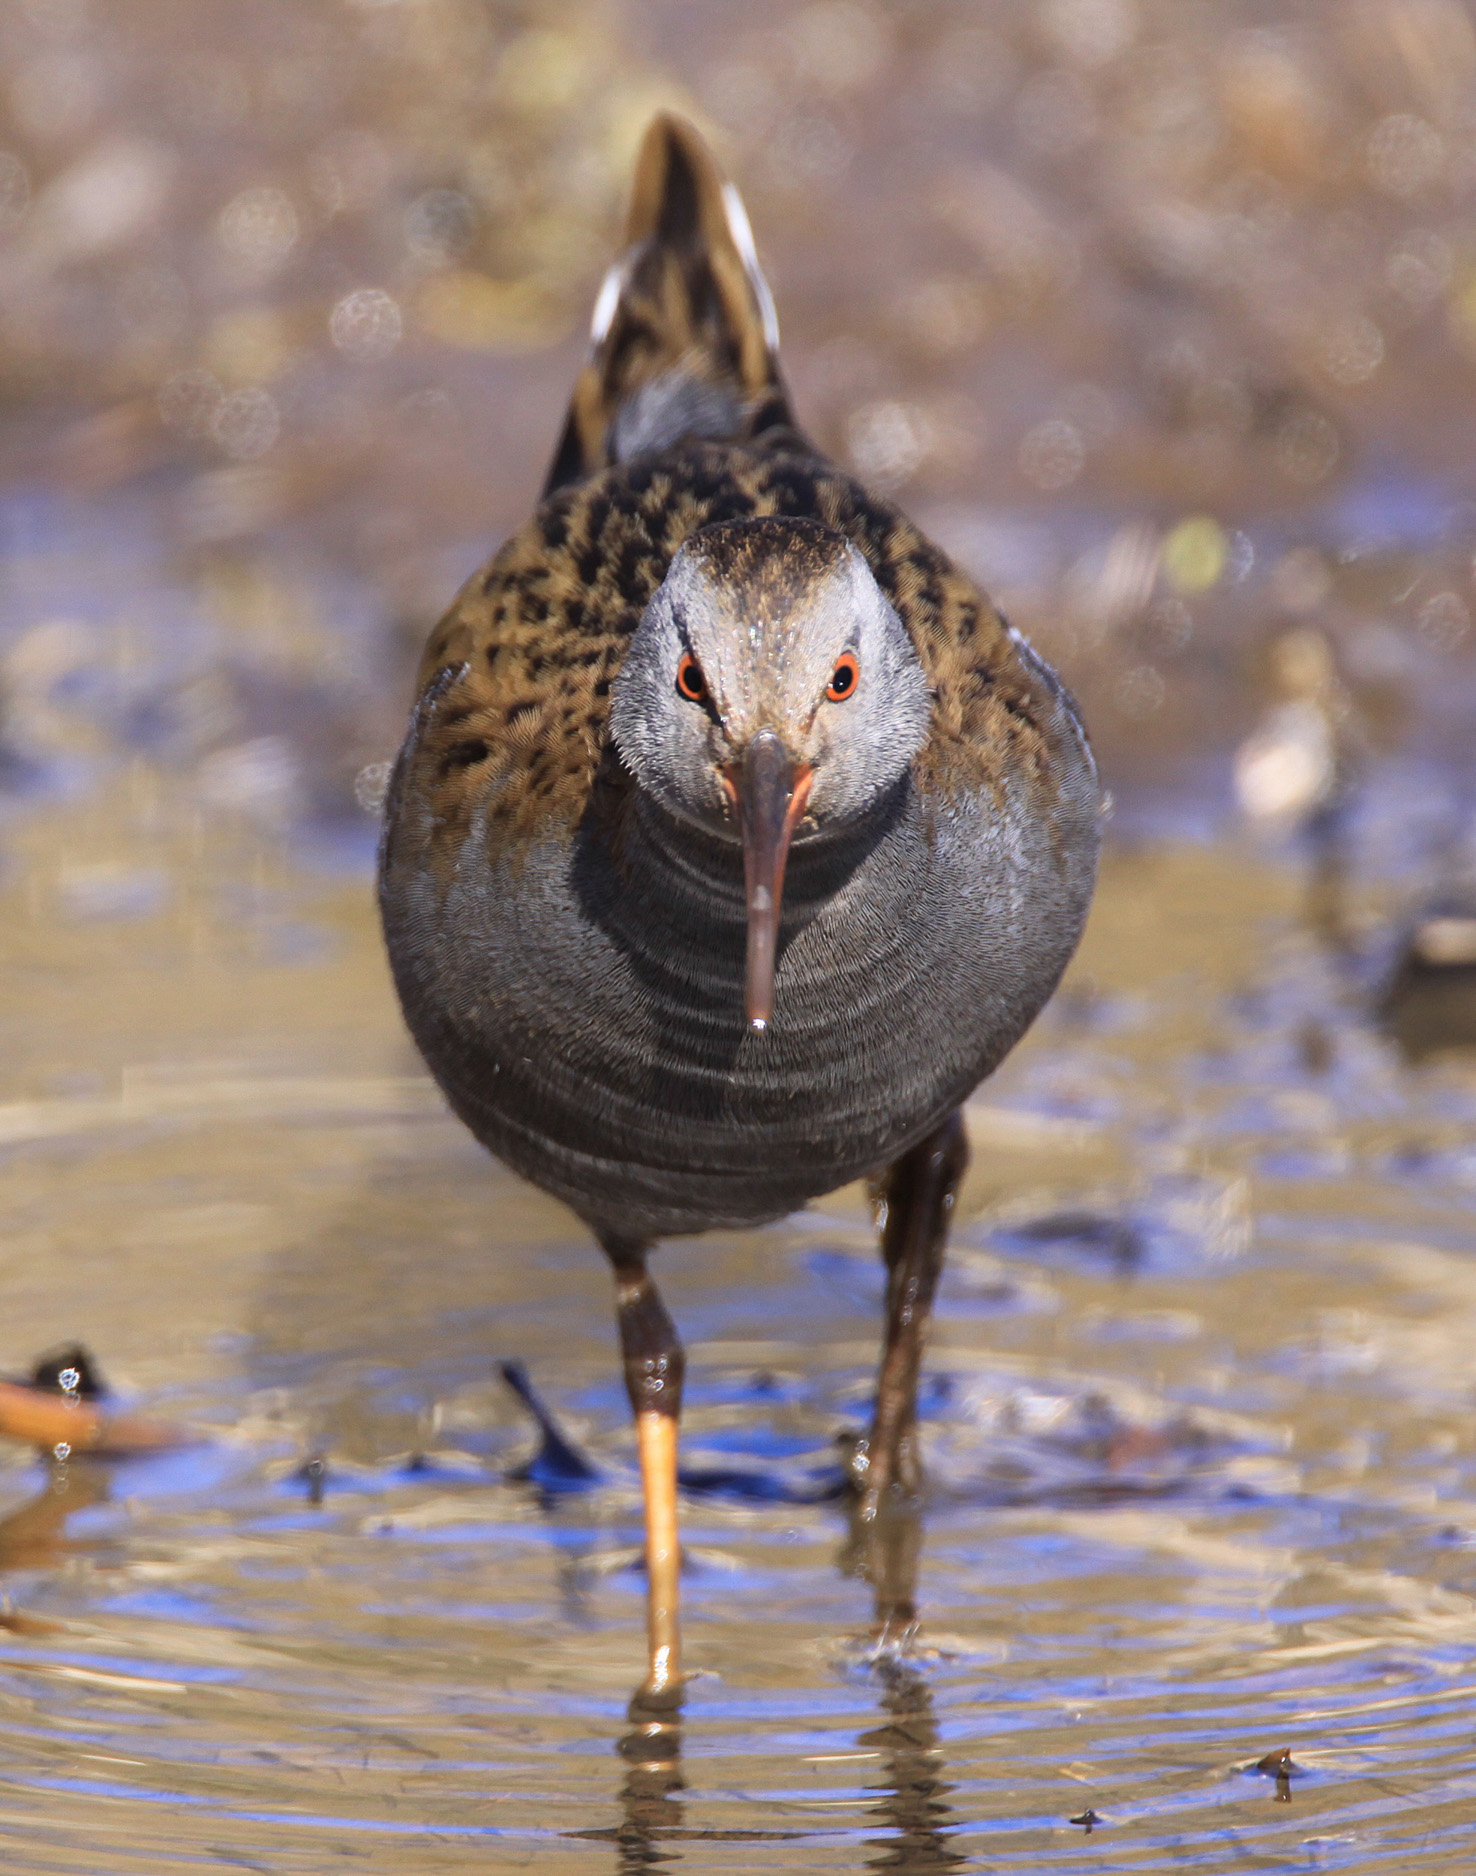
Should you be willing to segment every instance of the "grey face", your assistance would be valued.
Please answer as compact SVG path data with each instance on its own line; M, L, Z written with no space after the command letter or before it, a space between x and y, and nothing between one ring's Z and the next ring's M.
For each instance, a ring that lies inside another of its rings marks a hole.
M647 609L614 687L611 729L619 751L642 784L674 814L737 839L742 831L738 781L750 749L778 743L792 771L792 792L804 792L789 828L800 840L856 820L902 776L926 737L932 696L911 641L860 553L842 536L813 522L764 517L703 529L683 545Z

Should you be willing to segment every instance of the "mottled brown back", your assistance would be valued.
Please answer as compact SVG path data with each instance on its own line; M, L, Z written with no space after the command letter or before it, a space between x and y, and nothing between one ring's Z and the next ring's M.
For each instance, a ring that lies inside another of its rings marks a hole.
M637 1239L770 1219L849 1179L877 1174L950 1112L1018 1039L1054 986L1082 928L1096 860L1098 787L1071 699L971 582L897 510L826 461L794 428L775 365L772 317L741 211L691 128L662 118L643 147L626 255L602 293L594 339L542 506L463 591L426 646L418 699L388 804L380 886L387 945L408 1024L455 1110L493 1151L603 1231ZM613 691L642 618L680 547L701 528L764 517L821 524L709 535L730 615L774 617L809 590L838 533L859 550L911 639L933 700L922 750L853 824L794 842L785 878L774 1023L760 1035L745 1021L746 885L738 843L669 813L623 764L609 736Z
M558 491L466 587L427 644L418 688L444 674L439 701L414 757L417 783L433 794L441 840L458 846L477 804L484 804L490 850L557 826L571 831L585 809L606 742L611 689L631 635L681 542L708 523L754 515L811 517L839 530L857 545L912 637L934 692L934 732L920 762L920 778L947 792L993 787L1007 773L1028 779L1048 760L1040 725L1054 714L1060 685L1011 632L975 585L893 505L870 494L786 429L743 447L703 444L613 467L578 486Z

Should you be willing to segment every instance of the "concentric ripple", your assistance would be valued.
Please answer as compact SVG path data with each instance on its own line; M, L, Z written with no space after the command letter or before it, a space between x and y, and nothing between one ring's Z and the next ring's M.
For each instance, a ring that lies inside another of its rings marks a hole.
M643 1640L639 1501L603 1269L568 1218L488 1163L444 1114L400 1043L362 890L285 875L280 888L322 940L306 964L214 951L209 896L90 977L88 940L65 936L34 981L59 1049L116 1050L117 1081L0 1105L6 1366L80 1335L122 1391L201 1429L186 1451L50 1474L19 1457L0 1478L0 1862L50 1876L193 1870L647 1869L664 1858L705 1871L1452 1870L1476 1821L1476 1511L1469 1352L1476 1340L1476 1234L1461 1143L1476 1115L1476 1078L1456 1064L1409 1071L1369 1032L1290 919L1292 887L1200 850L1111 864L1076 988L968 1115L974 1152L923 1389L929 1481L913 1644L879 1656L838 1478L838 1442L865 1422L880 1289L865 1195L849 1191L775 1229L667 1247L659 1274L692 1356L685 1438L689 1700L679 1724L627 1718ZM495 1364L516 1357L595 1476L586 1489L540 1489L530 1421ZM1317 1013L1332 1064L1311 1069L1275 1048L1290 1006ZM1216 947L1184 935L1186 900L1221 907ZM136 1013L114 1034L97 1024L103 996Z

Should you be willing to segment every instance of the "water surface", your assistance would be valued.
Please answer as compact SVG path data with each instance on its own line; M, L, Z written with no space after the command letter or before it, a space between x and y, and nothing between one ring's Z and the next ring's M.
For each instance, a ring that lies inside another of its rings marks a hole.
M689 1702L680 1736L634 1731L624 1717L643 1647L638 1492L602 1261L565 1213L494 1166L445 1112L400 1033L362 872L325 873L252 827L211 816L138 765L101 802L36 804L10 826L3 946L9 996L2 1144L4 1356L13 1369L60 1338L84 1338L120 1389L206 1430L193 1451L48 1473L12 1448L0 1481L8 1612L0 1653L1 1846L28 1871L400 1868L641 1867L659 1850L695 1869L1449 1869L1476 1816L1469 1722L1476 1691L1476 1535L1469 1351L1476 1331L1476 1074L1456 1056L1411 1069L1367 1021L1348 969L1305 928L1297 872L1235 844L1114 849L1081 958L1048 1017L968 1112L974 1150L924 1384L929 1490L914 1660L869 1658L870 1591L847 1568L844 1511L816 1498L842 1434L865 1421L882 1286L863 1195L850 1190L773 1229L669 1246L660 1275L691 1352L686 1462L740 1478L686 1503ZM595 1490L551 1498L504 1476L532 1451L531 1431L493 1363L516 1355L603 1476ZM81 852L155 881L147 906L77 909ZM1250 1769L1289 1747L1289 1781ZM322 1458L320 1504L303 1463Z

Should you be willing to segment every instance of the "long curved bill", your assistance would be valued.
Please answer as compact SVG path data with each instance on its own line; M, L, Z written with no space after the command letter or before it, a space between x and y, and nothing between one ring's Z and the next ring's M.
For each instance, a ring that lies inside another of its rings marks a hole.
M777 943L785 868L794 830L805 809L814 776L810 765L793 762L777 733L765 729L753 737L742 758L724 773L724 784L737 813L744 852L747 921L745 1009L751 1029L764 1032L772 1018Z

